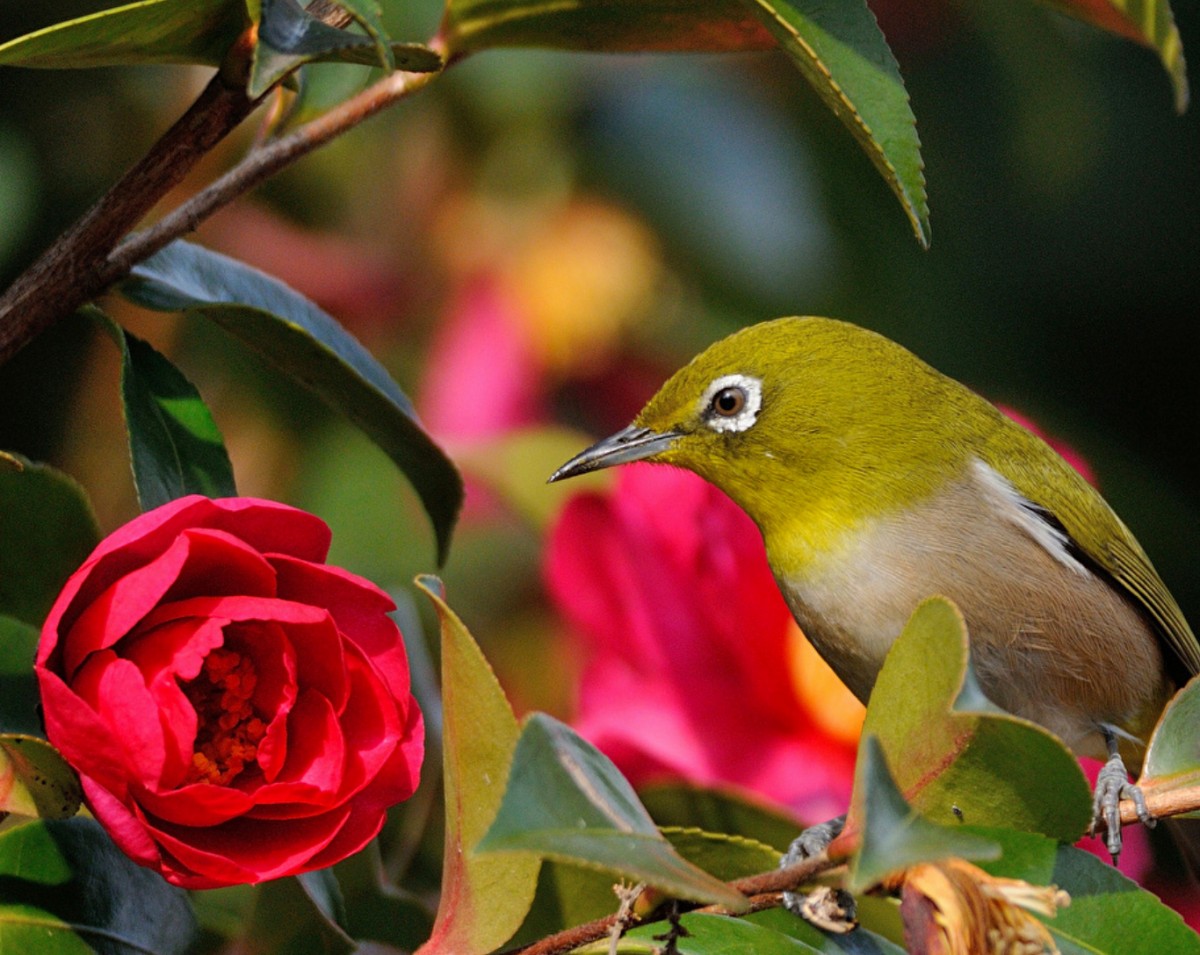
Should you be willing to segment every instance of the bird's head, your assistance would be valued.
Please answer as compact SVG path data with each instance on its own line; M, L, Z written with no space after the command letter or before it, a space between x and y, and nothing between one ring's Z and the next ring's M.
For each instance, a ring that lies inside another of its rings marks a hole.
M782 318L748 327L712 345L671 377L629 426L578 454L551 475L551 482L618 464L642 460L675 465L693 471L725 491L767 532L775 516L849 505L885 508L894 498L924 491L934 476L929 473L946 451L940 438L953 432L958 423L939 414L956 386L896 343L857 326L825 318ZM903 474L903 485L895 487L894 476Z

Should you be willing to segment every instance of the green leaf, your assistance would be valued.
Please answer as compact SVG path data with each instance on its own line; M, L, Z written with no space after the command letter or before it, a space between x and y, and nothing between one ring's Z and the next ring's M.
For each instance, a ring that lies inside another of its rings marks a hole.
M1064 955L1107 953L1114 955L1157 955L1169 952L1173 955L1195 955L1200 952L1200 936L1187 927L1180 915L1097 856L1036 834L996 829L980 829L976 833L999 844L1004 852L996 862L980 862L979 866L993 875L1024 880L1034 885L1056 885L1069 893L1072 901L1053 918L1044 920Z
M39 628L67 578L79 567L99 541L100 535L91 507L81 487L66 475L48 466L30 462L21 456L0 452L0 540L4 545L0 550L0 612Z
M759 842L781 852L786 850L803 826L800 820L775 807L755 802L743 794L705 788L684 783L650 785L639 790L639 798L660 827L696 827L709 832L733 833Z
M519 928L534 896L539 863L535 857L520 855L484 855L474 848L490 825L499 808L518 735L517 722L491 668L466 628L445 602L440 580L423 576L416 582L432 601L440 619L443 693L443 738L446 827L442 890L433 932L427 943L418 950L423 955L482 955L499 947Z
M770 909L747 917L747 921L801 941L823 955L904 955L905 949L868 928L872 901L887 902L866 897L858 899L860 926L851 933L842 935L824 933L804 920L781 908Z
M538 877L537 890L526 919L506 947L515 948L531 944L559 931L612 915L617 910L619 902L614 890L614 878L610 872L547 859L542 862Z
M914 808L937 823L1005 826L1042 833L1069 843L1079 839L1091 819L1090 789L1077 761L1061 742L1040 726L1001 711L984 698L968 665L967 628L955 605L943 598L932 598L918 607L888 655L874 687L864 724L859 761L868 737L877 736L901 791ZM847 828L852 831L857 825L852 812Z
M836 4L823 0L753 0L761 20L830 109L850 131L899 200L919 242L927 248L930 240L929 214L919 139L909 98L893 54L864 0L842 0Z
M41 735L42 729L37 710L40 698L36 680L33 671L33 663L40 634L37 628L11 617L0 615L0 732Z
M441 33L450 55L503 46L534 46L595 51L720 51L774 48L771 36L748 14L744 0L579 0L570 4L538 0L448 0Z
M144 512L191 493L213 497L229 497L238 495L232 469L222 436L198 391L179 369L148 344L101 315L100 319L122 353L122 397L134 479L140 507Z
M852 815L861 827L860 847L852 859L847 887L852 892L859 892L878 884L884 877L914 864L956 857L972 860L993 859L1000 855L1000 847L994 842L957 827L932 823L910 807L897 787L890 773L879 741L872 736L864 736L857 767Z
M679 854L688 862L724 881L730 881L778 868L781 856L779 851L754 839L735 834L711 832L692 827L663 827L659 829Z
M196 63L218 66L247 23L244 0L143 0L59 23L0 44L0 64L55 69L155 63Z
M1156 52L1172 83L1177 111L1183 113L1187 108L1189 92L1182 42L1168 0L1042 0L1050 5L1074 17L1146 46Z
M675 940L673 951L681 955L742 955L747 952L756 955L814 955L820 951L800 940L776 931L768 926L745 920L726 916L697 913L683 916L679 921L685 933ZM615 951L632 955L660 955L665 951L663 938L667 928L666 923L657 922L633 928L622 937ZM598 945L592 951L600 951Z
M684 899L721 904L733 911L745 911L746 899L719 880L683 860L660 833L633 790L609 759L567 727L545 714L535 713L526 721L514 754L507 789L495 820L476 848L476 852L521 853L605 869Z
M0 943L4 952L61 955L98 952L104 955L182 955L191 942L195 921L185 892L166 883L157 873L137 865L120 851L96 822L85 817L56 822L39 820L0 832L0 884L5 888L0 903Z
M44 740L21 734L0 734L0 817L6 812L49 819L66 819L78 813L82 798L82 792L78 778L56 749Z
M421 899L388 882L384 874L378 838L362 850L336 865L334 871L344 899L346 931L357 941L370 940L394 946L402 951L412 952L430 935L433 925L433 910Z
M272 277L229 258L178 240L136 267L122 289L129 298L151 309L182 310L206 317L255 350L282 371L311 389L355 424L394 460L412 483L432 521L436 535L439 563L444 559L463 495L462 480L451 462L421 427L410 402L380 363L336 321L304 297Z
M1160 792L1200 786L1200 734L1196 731L1200 723L1200 677L1193 679L1175 695L1163 712L1148 747L1139 784L1146 796ZM1194 817L1197 813L1185 814Z
M355 951L355 942L322 908L330 899L324 898L327 876L317 876L306 881L318 891L310 892L299 878L288 877L262 883L258 889L244 944L246 950L256 952L273 952L290 955L348 955Z

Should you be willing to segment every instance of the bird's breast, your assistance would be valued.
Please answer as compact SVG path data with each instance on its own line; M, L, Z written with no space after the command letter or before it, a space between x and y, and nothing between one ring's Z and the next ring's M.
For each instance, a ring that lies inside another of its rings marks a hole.
M780 587L804 633L857 697L866 702L888 650L919 602L932 595L948 596L960 607L970 632L973 663L985 691L996 704L1050 728L1079 753L1103 755L1097 724L1105 721L1137 733L1169 690L1157 637L1141 612L1111 584L1075 558L1063 533L1023 500L1007 481L980 460L969 464L961 477L930 498L848 528L832 546L796 559L805 532L802 522L766 541Z

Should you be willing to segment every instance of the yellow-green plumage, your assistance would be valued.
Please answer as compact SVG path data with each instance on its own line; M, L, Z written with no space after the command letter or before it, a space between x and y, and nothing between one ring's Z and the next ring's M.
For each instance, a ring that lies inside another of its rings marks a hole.
M762 532L773 572L802 628L851 689L866 699L887 648L921 598L938 592L955 600L964 611L982 686L997 703L1054 729L1079 753L1103 757L1116 729L1126 737L1121 750L1140 763L1135 737L1145 738L1173 687L1200 670L1200 646L1138 542L1095 490L1050 447L962 385L942 375L890 340L847 323L818 318L787 318L746 328L709 347L663 385L629 428L584 452L560 469L555 478L640 458L688 468L724 490L750 515Z

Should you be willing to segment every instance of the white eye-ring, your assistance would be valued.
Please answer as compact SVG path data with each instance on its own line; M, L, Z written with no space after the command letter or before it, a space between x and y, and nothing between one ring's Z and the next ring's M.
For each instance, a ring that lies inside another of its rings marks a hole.
M743 432L756 422L762 399L762 383L760 379L742 374L731 374L716 379L707 388L701 400L701 414L707 426L716 431L725 432Z

